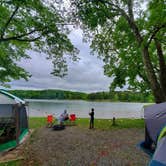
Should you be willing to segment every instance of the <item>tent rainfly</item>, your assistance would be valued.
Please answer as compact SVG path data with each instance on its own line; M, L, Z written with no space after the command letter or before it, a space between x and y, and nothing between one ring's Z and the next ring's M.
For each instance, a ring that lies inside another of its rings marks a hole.
M27 113L25 105L25 101L3 90L0 90L0 152L6 151L10 149L15 148L17 145L21 143L24 137L28 132L28 126Z
M166 102L158 104L155 104L151 106L145 107L144 111L145 125L145 142L143 143L144 147L145 148L150 150L155 149L150 165L151 166L166 166Z

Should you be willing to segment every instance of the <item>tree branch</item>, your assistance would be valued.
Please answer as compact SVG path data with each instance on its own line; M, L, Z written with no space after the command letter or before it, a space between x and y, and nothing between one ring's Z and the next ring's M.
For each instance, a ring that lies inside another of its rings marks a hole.
M3 29L2 27L1 38L3 38L5 31L13 18L17 12L19 8L18 6L17 6L8 20L5 25Z
M149 46L151 42L155 37L156 35L161 29L166 27L166 24L161 25L160 27L156 27L156 28L152 34L147 44L147 46Z
M4 38L0 38L0 42L13 40L26 41L33 41L35 40L30 38L28 39L29 38L25 39L24 37L29 37L27 36L37 32L42 32L42 34L46 34L50 32L48 29L47 31L48 27L43 27L41 28L32 30L29 32L21 34L22 35L16 34L15 36ZM55 24L58 25L72 25L74 24L60 23Z
M13 36L14 37L2 38L1 37L0 42L4 41L15 40L21 40L21 38L27 36L36 32L40 30L35 29L31 31L30 32L19 35Z
M154 38L155 44L157 51L157 53L159 61L159 68L160 66L159 75L161 87L165 95L165 99L166 97L166 64L163 52L161 43L160 42L157 38Z
M139 76L149 85L150 83L146 76L144 75L142 74L144 73L139 72L142 70L137 70Z
M41 36L34 38L28 38L30 39L27 38L23 39L25 38L21 39L19 38L15 39L11 39L14 40L25 42L32 42L36 41L42 37L42 34Z
M134 20L133 11L133 0L128 0L128 13L131 20Z
M133 13L132 11L133 3L132 5L132 0L129 0L128 5L127 3L129 11L129 15L127 15L127 13L121 8L117 5L109 1L103 0L98 0L102 3L104 3L110 5L110 6L115 8L113 9L120 13L121 16L125 18L132 30L133 31L136 38L139 44L141 44L143 40L138 28L134 21Z
M0 42L5 41L14 40L28 42L32 42L37 40L41 38L43 38L41 37L45 34L47 34L51 31L47 30L45 31L43 30L47 28L46 27L40 30L35 30L35 29L28 33L20 35L13 37L6 38L4 39L0 39ZM23 38L21 37L26 37L26 36L31 34L35 32L40 32L38 31L42 31L41 35L35 38Z
M116 5L113 3L109 1L103 0L98 0L99 2L110 5L111 6L115 8L113 10L119 11L123 11L124 12L123 8L122 10L118 5Z

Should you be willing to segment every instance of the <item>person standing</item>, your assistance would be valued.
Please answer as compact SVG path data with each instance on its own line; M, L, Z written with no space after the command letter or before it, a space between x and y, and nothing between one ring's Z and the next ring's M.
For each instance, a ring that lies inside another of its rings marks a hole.
M90 122L89 129L93 129L94 127L94 108L92 108L90 114L89 112L90 118Z

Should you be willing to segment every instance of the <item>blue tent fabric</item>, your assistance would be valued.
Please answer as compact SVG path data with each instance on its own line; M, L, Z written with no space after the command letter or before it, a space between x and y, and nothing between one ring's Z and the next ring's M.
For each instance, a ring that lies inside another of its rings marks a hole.
M155 160L152 160L150 164L150 166L166 166L166 164L161 163Z
M141 144L143 149L146 153L155 148L155 152L154 153L151 161L149 164L149 166L166 166L166 138L165 134L160 135L161 132L165 133L165 129L163 128L166 124L166 102L158 104L156 104L145 107L144 109L145 127L145 139L144 143Z
M144 113L145 123L148 133L150 137L155 144L157 143L157 141L158 135L161 133L159 133L164 126L165 126L166 122L166 102L158 104L156 104L149 106L144 109Z
M150 164L150 166L166 166L166 136L164 137L158 142L157 147L153 156L152 160ZM155 164L157 165L154 165Z
M142 150L147 154L150 156L148 157L152 157L154 153L154 150L146 148L144 145L145 143L145 141L141 141L138 145L138 147Z

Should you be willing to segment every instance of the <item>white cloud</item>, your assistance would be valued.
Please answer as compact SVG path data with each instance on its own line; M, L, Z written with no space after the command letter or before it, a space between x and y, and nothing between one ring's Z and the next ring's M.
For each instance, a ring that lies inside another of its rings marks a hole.
M25 59L20 62L19 63L20 66L24 67L27 71L31 73L32 75L28 82L27 82L23 80L14 81L10 83L11 87L15 89L64 89L69 90L89 92L96 91L108 91L109 89L109 85L112 79L105 76L104 77L102 65L103 67L103 65L102 61L95 56L90 55L89 43L83 43L82 40L82 33L80 29L79 29L72 31L72 32L69 36L72 42L80 51L79 55L80 59L78 62L68 62L68 74L66 77L62 78L58 78L51 75L49 74L52 70L52 64L50 60L45 59L46 55L38 53L31 51L29 51L30 56L31 54L32 59Z

